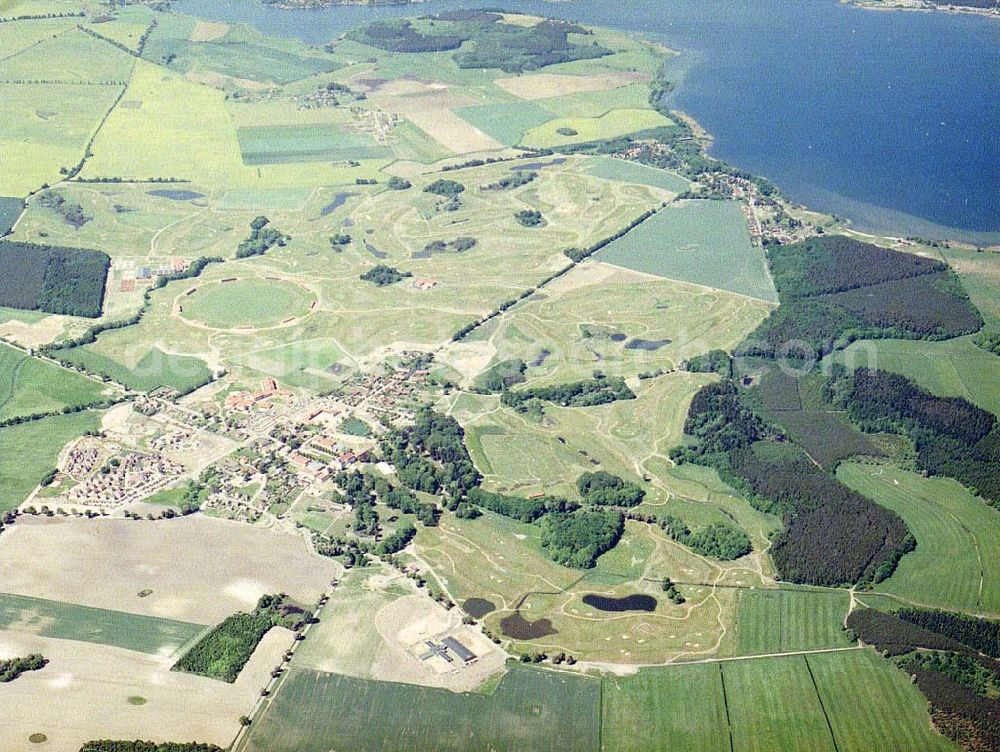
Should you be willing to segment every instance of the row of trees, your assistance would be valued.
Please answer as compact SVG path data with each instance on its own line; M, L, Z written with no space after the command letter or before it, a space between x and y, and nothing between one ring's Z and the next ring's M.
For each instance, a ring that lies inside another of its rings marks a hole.
M565 407L584 407L605 404L616 401L636 399L636 395L626 384L624 379L619 377L610 377L595 371L595 378L562 384L534 387L525 389L504 391L500 402L505 406L516 408L531 400L541 400L554 403Z

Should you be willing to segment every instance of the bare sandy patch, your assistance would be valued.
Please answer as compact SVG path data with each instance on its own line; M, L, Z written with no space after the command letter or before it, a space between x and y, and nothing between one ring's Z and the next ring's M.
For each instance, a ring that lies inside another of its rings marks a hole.
M380 85L369 98L385 111L405 117L445 147L458 154L495 150L504 148L503 144L481 131L453 112L451 108L476 103L471 98L455 92L446 84L415 79L398 79Z
M6 712L0 740L0 752L21 752L32 747L27 738L33 733L44 733L49 741L40 747L53 752L76 752L88 740L104 738L125 739L147 739L158 742L197 740L227 747L239 729L239 716L248 714L270 678L270 674L292 642L292 633L281 628L269 631L234 684L169 670L171 660L110 647L0 631L0 656L41 652L50 662L44 669L24 674L15 682L0 685L0 701Z
M6 531L0 553L0 578L5 592L203 624L214 624L236 611L249 609L262 593L284 592L307 605L316 602L336 572L336 563L311 554L299 535L196 515L170 520L138 521L119 519L26 519ZM153 592L142 599L136 594L145 589Z
M538 25L543 19L538 16L504 13L502 16L502 22L511 25L525 27L533 27Z
M261 91L271 89L276 85L272 83L234 77L209 71L192 70L185 74L185 78L193 82L210 86L214 88L226 88L233 85L248 90Z
M496 79L495 83L509 93L522 99L533 100L567 95L577 93L609 90L629 85L636 82L649 80L648 76L634 72L621 72L579 76L575 75L543 73Z
M477 629L461 624L458 614L448 611L425 596L416 594L395 600L380 610L375 619L375 627L388 648L372 667L373 678L384 680L446 688L455 692L472 691L504 666L506 655ZM432 661L440 663L439 659L421 660L420 655L427 651L426 640L440 640L445 634L455 637L479 657L474 663L460 666L458 661L451 664L432 665Z
M53 341L65 331L65 320L58 316L49 316L33 324L29 324L14 320L10 320L0 325L0 336L28 348L35 348Z
M190 36L190 40L194 42L210 42L224 37L228 32L230 27L227 23L198 20L193 29Z
M482 341L478 342L467 342L452 344L443 354L442 359L449 365L461 374L463 380L468 382L484 371L495 356L497 351L496 347L489 341Z

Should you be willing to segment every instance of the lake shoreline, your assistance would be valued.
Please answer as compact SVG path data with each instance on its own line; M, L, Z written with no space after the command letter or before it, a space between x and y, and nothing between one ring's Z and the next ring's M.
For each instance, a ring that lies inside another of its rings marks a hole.
M785 82L786 33L798 26L795 9L774 0L761 9L737 10L721 7L709 27L727 42L704 43L705 14L700 3L673 5L668 18L652 21L637 11L606 18L603 2L592 5L527 2L518 12L570 18L589 26L604 26L679 50L687 62L667 75L679 84L668 106L689 114L712 157L768 179L780 187L785 198L823 214L847 217L854 231L889 236L920 236L982 247L1000 246L1000 228L989 225L995 200L989 177L993 162L989 138L976 124L988 121L993 84L983 76L981 65L967 64L978 85L967 94L910 74L892 57L889 65L869 65L859 81L815 80L815 72ZM273 13L261 3L176 0L174 10L249 25L267 33L298 38L309 44L321 44L360 24L383 18L404 17L471 6L466 0L437 0L431 4L329 6L309 14ZM838 36L857 47L844 51L845 63L867 52L873 40L889 34L922 42L937 39L942 28L964 35L969 23L888 20L888 14L863 14L860 6L851 16L857 27ZM782 116L780 86L817 92L806 109L818 108L827 116L822 127ZM805 26L825 29L824 16L840 18L854 3L830 0ZM766 54L749 59L737 49L746 39L757 37L762 29L771 35ZM899 120L899 128L866 129L866 138L858 139L858 119L884 118L886 113ZM934 109L911 104L910 88L926 85L938 91ZM815 41L840 50L843 42L803 31L797 49L810 48ZM977 58L989 54L992 36L986 31L976 34L980 39ZM838 100L855 104L835 105L821 89L844 90ZM742 67L736 76L725 62L731 57ZM721 64L712 49L724 50ZM794 74L810 65L790 66ZM951 115L941 118L937 107Z

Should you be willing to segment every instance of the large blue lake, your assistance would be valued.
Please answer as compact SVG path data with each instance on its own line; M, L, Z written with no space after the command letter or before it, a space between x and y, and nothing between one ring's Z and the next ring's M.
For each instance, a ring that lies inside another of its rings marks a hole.
M930 13L867 11L828 0L577 0L571 2L438 0L427 4L374 8L344 6L312 11L285 11L269 8L253 0L175 0L175 9L219 20L248 23L265 32L322 44L353 27L374 19L462 7L498 7L572 19L642 33L684 53L671 64L670 77L681 82L671 104L692 114L715 136L713 155L773 180L791 197L812 207L850 218L857 228L886 233L950 236L981 243L1000 242L1000 21L980 17Z

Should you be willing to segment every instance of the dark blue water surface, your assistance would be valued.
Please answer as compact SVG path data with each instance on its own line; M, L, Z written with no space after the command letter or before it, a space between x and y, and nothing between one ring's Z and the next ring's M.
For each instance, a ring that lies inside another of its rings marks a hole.
M850 218L860 229L905 234L947 235L979 242L1000 241L1000 21L975 16L928 13L867 11L828 0L576 0L572 2L438 0L432 3L376 8L344 6L312 11L286 11L269 8L253 0L175 0L175 9L212 19L247 23L265 32L321 45L356 25L379 18L422 14L459 7L499 7L639 32L684 53L667 65L671 79L681 82L670 104L691 113L715 138L713 155L773 180L796 201Z

